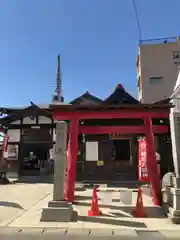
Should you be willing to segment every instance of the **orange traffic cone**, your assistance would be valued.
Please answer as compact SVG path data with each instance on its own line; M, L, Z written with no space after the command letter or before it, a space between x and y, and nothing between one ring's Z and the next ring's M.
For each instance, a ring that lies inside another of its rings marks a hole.
M97 193L96 188L93 188L92 199L91 206L89 210L88 211L88 216L97 216L101 215L101 211L99 210L98 201Z
M134 217L141 218L145 218L146 216L145 212L144 211L143 203L142 194L141 188L139 186L138 191L138 193L136 207L133 211L132 214Z

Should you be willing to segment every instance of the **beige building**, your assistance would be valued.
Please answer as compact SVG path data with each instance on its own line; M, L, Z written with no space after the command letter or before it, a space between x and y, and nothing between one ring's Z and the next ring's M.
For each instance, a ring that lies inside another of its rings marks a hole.
M138 93L138 99L143 103L151 103L169 98L171 95L175 85L177 77L178 70L180 66L180 37L176 38L159 39L142 41L139 46L137 58L136 63L137 79Z

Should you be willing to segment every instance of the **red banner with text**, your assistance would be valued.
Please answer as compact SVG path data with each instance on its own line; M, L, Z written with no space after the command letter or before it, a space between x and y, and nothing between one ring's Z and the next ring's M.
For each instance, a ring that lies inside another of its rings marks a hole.
M3 145L2 146L3 152L7 151L7 148L9 137L7 134L5 134L3 140Z
M139 153L138 159L139 157L138 162L138 171L139 175L138 173L139 181L142 182L147 182L148 180L148 176L147 159L147 143L145 139L141 138L138 142L139 142L139 151L138 155Z

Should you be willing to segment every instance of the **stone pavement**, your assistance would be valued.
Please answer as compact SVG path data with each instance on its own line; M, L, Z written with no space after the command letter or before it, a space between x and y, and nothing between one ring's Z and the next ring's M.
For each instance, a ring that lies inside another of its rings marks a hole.
M151 239L158 240L176 240L180 239L180 231L145 231L125 230L121 230L115 229L117 230L97 229L80 229L52 228L22 228L24 229L18 228L0 228L0 239L5 240L9 240L14 239L12 240L26 239L24 240L33 239L33 240L40 239L49 239L51 238L52 240L61 239L67 240L70 239L80 239L84 240L89 239L89 237L92 239L115 239L117 238L121 240L127 239L130 240L140 239L153 240Z
M135 230L152 231L173 230L175 231L180 230L180 225L173 225L163 214L160 208L155 208L152 204L151 198L143 193L143 197L145 208L148 218L134 218L131 214L132 210L136 204L137 192L133 192L133 206L123 205L120 200L119 188L106 188L105 186L101 186L98 196L101 197L102 192L112 192L113 201L109 203L106 198L106 202L100 200L99 202L100 208L103 213L102 216L96 217L88 217L87 214L90 204L92 191L92 188L84 187L79 187L76 192L76 200L74 207L78 213L79 217L70 223L60 222L40 222L42 208L47 206L48 201L52 199L52 184L44 183L16 183L18 184L6 185L0 185L0 227L25 228L48 228L83 229L89 229L89 231L97 229L107 229L107 231L115 231L126 230L130 231ZM133 189L129 189L131 192Z

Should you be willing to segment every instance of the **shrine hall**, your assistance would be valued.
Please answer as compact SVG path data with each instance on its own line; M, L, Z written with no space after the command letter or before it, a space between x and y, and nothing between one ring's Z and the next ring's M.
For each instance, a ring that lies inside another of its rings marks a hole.
M138 138L147 136L148 128L146 118L149 118L152 125L153 143L157 162L160 166L162 176L173 168L172 160L171 145L169 138L169 112L171 105L167 103L145 104L139 103L136 99L126 92L122 85L118 84L112 94L103 100L91 95L87 91L85 94L74 100L68 105L51 106L53 116L55 120L68 120L69 134L69 138L72 138L71 143L74 141L71 154L72 158L69 162L76 165L76 180L81 180L89 182L105 182L136 181L138 178ZM73 151L75 152L74 158Z
M154 144L157 162L160 166L162 176L173 168L172 161L171 144L169 132L169 113L171 105L167 103L146 104L142 104L127 92L121 84L118 84L110 96L103 100L86 92L82 95L69 103L65 103L42 105L31 104L31 106L19 108L0 108L7 115L0 119L0 124L6 128L9 138L7 153L7 158L11 171L15 171L20 175L35 175L40 174L40 168L37 163L38 158L43 159L44 163L43 168L47 168L45 172L49 175L48 159L53 158L53 151L55 144L55 126L57 121L66 121L68 125L68 140L71 136L71 150L72 158L70 162L74 167L75 180L87 182L107 182L136 181L138 177L138 138L147 135L148 128L145 119L149 117L152 124L152 131L154 138Z

